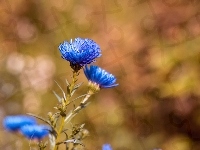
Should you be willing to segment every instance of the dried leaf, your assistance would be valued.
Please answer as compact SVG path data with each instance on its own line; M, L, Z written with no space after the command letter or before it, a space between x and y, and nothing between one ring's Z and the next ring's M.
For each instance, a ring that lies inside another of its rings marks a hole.
M67 86L71 86L70 85L67 79L65 80L67 85Z
M59 96L54 90L53 92L54 94L58 100L59 104L60 103L62 102L62 98L60 97Z
M60 89L62 91L64 100L66 100L66 96L65 93L59 84L55 81L55 82Z

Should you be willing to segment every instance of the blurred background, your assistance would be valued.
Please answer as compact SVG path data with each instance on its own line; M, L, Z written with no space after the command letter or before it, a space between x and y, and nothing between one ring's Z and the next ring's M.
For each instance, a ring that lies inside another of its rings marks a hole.
M103 143L110 143L114 150L152 150L157 147L166 150L200 150L200 144L200 45L200 2L196 0L147 0L112 0L108 1L104 0L97 1L83 0L43 0L39 1L31 0L0 0L0 7L0 123L5 116L30 113L39 115L45 118L49 111L56 111L52 108L58 103L51 90L61 93L54 81L55 80L65 89L65 78L70 81L72 72L68 62L60 58L58 47L61 42L79 37L92 39L98 43L102 50L102 57L97 60L96 64L100 66L117 77L118 87L110 89L104 89L92 97L93 102L72 121L73 124L85 123L85 127L89 130L90 135L84 142L87 150L100 150ZM0 149L10 150L17 149L29 149L29 141L22 137L9 133L0 124ZM85 81L82 87L78 90L77 95L84 94L87 90L87 82L81 70L79 77L79 82Z

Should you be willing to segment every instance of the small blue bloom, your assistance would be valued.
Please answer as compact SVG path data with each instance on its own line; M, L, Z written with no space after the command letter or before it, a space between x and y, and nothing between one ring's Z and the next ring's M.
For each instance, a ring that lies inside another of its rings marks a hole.
M100 88L109 88L117 86L119 84L114 83L116 82L116 78L111 74L100 68L101 67L91 65L89 69L88 66L85 66L84 68L84 72L88 80L92 82L93 83L97 84Z
M84 65L89 64L95 61L95 59L101 56L101 50L98 44L93 41L94 40L89 39L75 38L74 42L73 40L72 42L72 38L70 42L65 41L59 45L59 49L62 55L62 58L65 59L70 62L71 67L75 70L77 69L77 70L81 69Z
M15 131L19 130L22 126L27 125L32 125L37 123L35 118L31 117L32 116L21 115L18 115L14 116L8 116L4 118L3 123L4 128L10 131Z
M104 144L102 148L102 150L112 150L112 148L110 144Z
M48 135L51 130L50 126L44 125L25 125L27 126L23 126L20 130L23 135L29 139L41 139Z

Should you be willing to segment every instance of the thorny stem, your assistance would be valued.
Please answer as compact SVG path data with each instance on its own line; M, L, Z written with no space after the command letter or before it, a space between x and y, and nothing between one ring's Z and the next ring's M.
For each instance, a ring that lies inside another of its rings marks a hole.
M66 101L68 104L70 97L71 99L71 95L75 85L75 83L77 80L78 72L74 71L73 72L72 81L69 88L69 92L67 96ZM58 141L59 138L64 127L65 123L65 116L60 116L62 117L61 120L60 126L57 132L57 135L55 145L53 149L54 150L58 150L58 146L60 145L57 145Z
M77 77L79 73L75 71L73 71L72 82L70 85L69 90L69 92L67 96L66 101L68 102L70 98L75 85L75 83L77 80L77 78L75 77Z

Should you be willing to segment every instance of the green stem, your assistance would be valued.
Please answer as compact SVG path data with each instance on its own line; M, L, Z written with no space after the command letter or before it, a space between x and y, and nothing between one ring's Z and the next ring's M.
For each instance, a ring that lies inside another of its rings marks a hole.
M63 129L64 125L65 116L64 118L62 115L61 122L58 132L57 131L57 135L56 142L55 144L57 145L55 145L54 150L58 150L58 146L60 146L56 144L58 141L59 138Z
M74 88L76 80L77 80L78 72L73 71L72 82L70 85L69 90L69 95L68 93L66 101L68 101L70 99L72 92L72 91Z
M62 117L61 120L60 126L57 132L57 136L55 141L55 145L53 149L54 150L58 150L59 145L57 145L58 141L64 127L65 123L65 116L60 116ZM78 72L73 71L73 74L72 81L69 88L69 92L67 96L66 101L68 103L71 97L71 95L75 85L75 83L77 80Z
M87 105L89 97L93 94L94 94L90 89L87 94L83 100L81 101L80 105L75 108L73 112L70 113L66 116L65 121L67 123L81 110Z

